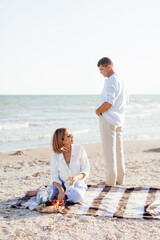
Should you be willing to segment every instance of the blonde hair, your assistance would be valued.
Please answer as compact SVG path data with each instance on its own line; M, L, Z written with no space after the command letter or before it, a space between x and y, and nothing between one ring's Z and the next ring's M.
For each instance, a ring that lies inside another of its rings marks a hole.
M58 128L54 133L52 139L52 147L54 152L59 154L64 152L68 150L66 148L63 144L64 137L67 130L67 128Z

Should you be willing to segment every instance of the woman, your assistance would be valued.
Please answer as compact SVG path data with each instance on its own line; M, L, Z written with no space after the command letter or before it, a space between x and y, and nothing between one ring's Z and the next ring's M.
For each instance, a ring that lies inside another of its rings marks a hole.
M53 135L52 141L53 153L51 161L51 180L53 189L53 193L51 198L52 200L56 198L60 201L65 199L70 202L77 203L83 201L87 188L85 181L89 174L90 168L87 156L85 151L82 146L73 144L73 137L71 133L65 128L58 128ZM37 203L40 203L40 197L38 193L37 199Z

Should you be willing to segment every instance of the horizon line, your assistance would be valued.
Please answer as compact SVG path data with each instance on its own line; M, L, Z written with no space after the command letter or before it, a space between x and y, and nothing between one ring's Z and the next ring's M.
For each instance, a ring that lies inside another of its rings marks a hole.
M71 93L73 94L68 93L62 94L63 93L55 94L47 94L43 93L45 94L39 93L40 94L35 93L33 94L0 94L0 96L60 96L64 95L62 96L67 95L65 96L70 95L74 95L72 96L77 95L85 95L83 96L91 95L95 95L99 96L101 94L96 94L92 93L94 94L88 93L89 94L85 93L87 94L79 93L75 94ZM160 93L130 93L127 95L160 95Z

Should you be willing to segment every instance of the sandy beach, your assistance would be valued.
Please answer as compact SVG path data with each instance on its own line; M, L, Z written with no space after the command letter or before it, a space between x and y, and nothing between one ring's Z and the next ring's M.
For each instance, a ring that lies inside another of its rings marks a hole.
M20 196L24 196L25 192L40 187L42 177L46 176L45 184L50 184L50 161L52 152L52 148L38 148L36 149L30 149L26 150L20 149L24 154L15 156L14 151L10 152L0 153L0 178L1 182L0 195L0 239L6 240L15 239L53 239L57 240L80 239L95 239L102 240L109 239L114 240L121 239L125 240L136 239L143 240L160 239L160 220L128 219L109 218L78 215L52 214L41 214L35 211L31 211L27 209L16 209L10 208L10 205L17 200ZM130 141L124 141L126 173L125 187L135 186L160 187L160 140ZM86 150L91 166L91 173L87 181L88 184L96 184L104 179L105 170L104 166L102 149L100 143L82 145Z

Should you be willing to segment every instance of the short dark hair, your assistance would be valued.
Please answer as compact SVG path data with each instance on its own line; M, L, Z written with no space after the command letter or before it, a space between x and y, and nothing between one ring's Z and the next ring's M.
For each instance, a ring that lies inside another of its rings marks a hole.
M105 57L101 59L100 59L97 64L98 68L100 65L107 67L109 64L113 67L113 63L112 63L111 59L110 59L106 57Z

